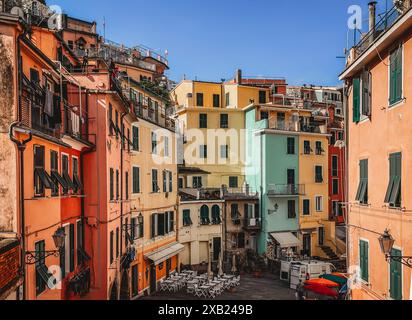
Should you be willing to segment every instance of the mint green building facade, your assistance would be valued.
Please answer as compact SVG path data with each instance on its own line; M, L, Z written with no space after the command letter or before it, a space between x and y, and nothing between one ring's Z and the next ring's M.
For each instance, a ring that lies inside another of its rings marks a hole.
M260 202L262 225L261 233L258 238L258 248L259 254L267 253L268 245L272 233L290 233L297 234L299 229L299 185L299 139L297 135L291 132L285 132L269 129L269 124L268 120L264 120L256 121L256 108L246 109L246 126L247 162L245 171L247 184L252 188L260 192Z

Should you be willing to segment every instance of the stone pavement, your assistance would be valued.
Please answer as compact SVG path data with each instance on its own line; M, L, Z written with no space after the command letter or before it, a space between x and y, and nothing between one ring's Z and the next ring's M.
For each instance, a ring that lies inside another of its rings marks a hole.
M241 285L232 293L227 291L221 296L216 299L225 301L232 300L295 300L295 291L290 289L287 284L274 275L267 274L262 278L255 278L250 275L245 275L241 276ZM176 294L172 293L159 293L153 296L141 298L144 300L199 300L199 299L182 291Z

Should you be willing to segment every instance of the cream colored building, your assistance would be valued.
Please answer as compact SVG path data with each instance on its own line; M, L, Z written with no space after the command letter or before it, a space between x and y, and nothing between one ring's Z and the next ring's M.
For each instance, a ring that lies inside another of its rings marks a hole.
M179 255L179 264L185 266L190 266L193 268L197 268L202 271L206 271L210 260L213 264L219 260L219 256L223 249L223 245L222 241L223 235L223 219L224 201L221 197L220 190L216 189L202 190L184 189L180 192L181 198L179 206L178 235L179 243L184 246L184 250Z

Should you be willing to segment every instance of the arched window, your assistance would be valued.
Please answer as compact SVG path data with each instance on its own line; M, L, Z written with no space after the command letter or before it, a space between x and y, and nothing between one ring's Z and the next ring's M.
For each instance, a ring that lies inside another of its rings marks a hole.
M201 207L200 216L200 220L202 225L205 225L210 224L209 209L210 208L206 205L204 205Z
M218 205L214 205L212 208L212 223L216 225L221 223L220 208Z

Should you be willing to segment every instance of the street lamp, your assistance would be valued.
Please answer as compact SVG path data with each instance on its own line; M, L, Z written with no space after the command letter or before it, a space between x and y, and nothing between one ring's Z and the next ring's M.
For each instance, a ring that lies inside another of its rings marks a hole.
M395 242L394 238L393 238L388 229L386 229L384 233L379 239L379 241L382 253L384 254L387 261L390 262L395 261L393 262L398 262L410 268L412 268L412 257L410 256L400 256L392 255L392 252Z
M31 265L32 265L36 264L50 256L59 257L65 245L65 239L66 235L64 229L65 228L58 228L52 237L57 250L49 251L29 251L25 252L26 259L26 264Z

